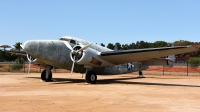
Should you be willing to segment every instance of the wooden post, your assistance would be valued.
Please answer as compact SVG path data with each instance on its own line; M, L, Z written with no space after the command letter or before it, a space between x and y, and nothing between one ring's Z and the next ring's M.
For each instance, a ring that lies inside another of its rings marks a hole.
M8 72L10 72L10 63L9 65Z
M24 65L24 74L25 72L25 61L23 65Z
M163 66L163 76L164 74L164 64Z
M188 59L187 61L187 77L188 75Z

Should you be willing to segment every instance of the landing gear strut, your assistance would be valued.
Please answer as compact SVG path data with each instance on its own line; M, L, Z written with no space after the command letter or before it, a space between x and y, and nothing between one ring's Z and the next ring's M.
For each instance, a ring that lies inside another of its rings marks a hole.
M139 78L145 78L143 75L142 71L137 72L139 73L138 79Z
M52 66L47 66L46 65L45 70L42 71L41 75L41 79L44 81L52 81L52 71L51 73Z
M97 77L96 73L92 71L88 71L85 76L85 78L86 82L92 84L96 84L97 78Z

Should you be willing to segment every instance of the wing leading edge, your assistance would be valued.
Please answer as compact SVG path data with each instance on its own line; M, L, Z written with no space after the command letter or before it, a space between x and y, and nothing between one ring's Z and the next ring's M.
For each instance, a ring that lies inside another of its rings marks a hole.
M117 51L113 51L101 52L100 54L101 58L111 63L116 64L120 64L132 62L139 61L150 60L154 58L158 58L161 57L175 54L179 54L183 53L190 52L197 50L195 47L191 46L178 46L174 47L167 47L155 48L139 49L129 50Z
M24 51L6 51L6 52L18 55L25 56L28 54Z

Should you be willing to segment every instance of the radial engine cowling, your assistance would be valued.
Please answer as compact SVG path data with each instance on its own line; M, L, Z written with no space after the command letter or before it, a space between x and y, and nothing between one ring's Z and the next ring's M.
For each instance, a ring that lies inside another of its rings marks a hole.
M75 63L82 65L89 65L96 66L94 65L99 66L103 65L102 64L101 58L100 60L98 57L98 51L95 50L91 48L88 48L82 51L78 52L77 51L83 47L85 46L81 45L76 45L78 46L74 46L73 51L70 56L73 61L75 61Z

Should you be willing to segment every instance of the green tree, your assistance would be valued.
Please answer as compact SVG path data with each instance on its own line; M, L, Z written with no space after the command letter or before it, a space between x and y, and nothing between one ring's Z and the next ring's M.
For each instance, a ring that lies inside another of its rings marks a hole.
M21 42L17 42L17 44L16 42L14 46L13 44L15 50L21 51L22 49L23 48L19 45L23 44Z
M114 46L117 46L118 50L121 50L122 48L121 44L118 42L114 44L116 45Z
M131 43L130 45L129 43L129 49L136 49L136 44L135 43Z
M168 47L168 43L164 41L158 41L154 42L154 47Z
M122 46L122 50L126 50L130 49L130 45L126 44L123 44Z
M112 49L114 48L114 45L111 43L110 42L107 46L107 48Z
M17 44L16 42L14 46L13 44L15 50L21 51L22 49L23 48L19 45L23 44L21 42L17 42ZM17 63L22 63L21 58L20 54L19 56L18 54L18 59Z
M148 42L146 42L142 40L143 41L137 41L136 44L136 48L138 49L149 48Z
M0 62L4 60L3 53L2 49L1 51L0 49Z
M3 61L12 61L16 60L17 56L11 55L10 53L0 50L0 59L1 63Z
M105 46L102 42L100 45L104 47L105 47Z
M192 65L190 66L197 67L200 65L200 57L190 57L188 61L189 65L190 64Z
M154 48L154 43L148 42L148 48Z

